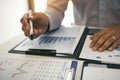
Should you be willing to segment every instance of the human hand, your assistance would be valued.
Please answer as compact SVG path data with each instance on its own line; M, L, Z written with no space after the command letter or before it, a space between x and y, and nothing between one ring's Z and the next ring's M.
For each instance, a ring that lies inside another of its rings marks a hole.
M29 22L30 19L33 23L33 30L34 38L35 38L44 33L48 30L48 26L49 22L48 16L47 16L43 13L34 13L36 12L32 13L32 17L31 15L30 18L28 13L24 14L24 15L21 19L22 27L23 33L24 31L25 36L30 37L30 30L31 28Z
M110 26L105 28L99 32L96 33L92 36L89 38L93 41L90 43L90 48L94 49L93 50L93 51L97 51L102 52L106 50L111 51L112 51L117 47L120 45L120 25L115 25L117 26Z

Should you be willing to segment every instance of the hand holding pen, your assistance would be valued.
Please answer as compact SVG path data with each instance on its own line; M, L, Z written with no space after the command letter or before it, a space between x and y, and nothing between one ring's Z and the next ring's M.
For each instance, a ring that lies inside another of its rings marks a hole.
M47 15L43 13L39 12L39 13L34 12L32 13L29 12L29 13L24 14L22 18L21 17L22 29L25 35L26 36L31 38L31 37L32 32L34 34L33 39L38 37L40 35L46 32L48 29L49 20ZM32 24L33 27L31 27Z

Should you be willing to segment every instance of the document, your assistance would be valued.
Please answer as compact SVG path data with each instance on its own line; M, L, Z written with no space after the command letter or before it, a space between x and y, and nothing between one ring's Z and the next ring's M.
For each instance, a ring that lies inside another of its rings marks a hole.
M32 58L20 57L4 56L0 56L0 80L65 80L64 77L65 79L66 71L69 70L70 70L72 65L74 66L74 64L72 64L77 62L78 61L74 61L65 59L55 59L46 57ZM82 70L82 66L83 62L79 62L77 63L81 66L78 67L76 66L75 70L77 70L77 68L81 68ZM79 77L81 76L78 73ZM76 79L74 80L78 80L80 79ZM77 76L77 73L76 74Z
M58 29L54 31L44 34L40 36L36 39L35 38L32 46L31 41L32 40L27 39L25 40L13 49L13 50L20 51L25 51L29 49L45 49L52 50L56 50L57 53L66 53L72 55L81 37L83 33L85 28L84 26L79 26L71 27L67 28L69 27L62 27L64 26L61 27Z
M91 40L90 39L90 35L88 35L85 41L84 45L80 54L79 58L87 59L100 61L105 62L111 63L120 64L120 47L116 48L115 50L110 52L111 51L106 51L102 52L94 51L90 48L89 47Z
M82 80L120 80L120 69L115 69L107 68L93 67L84 67L83 73Z

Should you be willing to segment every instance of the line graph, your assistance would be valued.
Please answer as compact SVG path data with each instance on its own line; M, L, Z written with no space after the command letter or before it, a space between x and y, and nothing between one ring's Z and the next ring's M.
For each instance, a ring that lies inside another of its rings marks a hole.
M21 67L19 67L15 70L20 71L15 73L12 75L12 78L16 77L16 76L21 74L28 73L21 68L25 68L23 67L29 63L27 62L24 63L19 66Z
M2 65L8 61L9 60L3 60L5 61L1 61L0 64L0 70L2 71L6 70L2 67L1 68Z

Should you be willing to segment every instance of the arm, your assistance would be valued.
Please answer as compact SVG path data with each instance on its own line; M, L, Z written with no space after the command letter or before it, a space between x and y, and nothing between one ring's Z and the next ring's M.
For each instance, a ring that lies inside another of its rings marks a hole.
M34 38L35 38L44 33L49 30L49 31L53 30L57 28L61 25L61 22L64 16L64 11L66 10L67 6L68 0L48 0L47 5L47 7L45 13L40 13L42 12L36 13L37 12L32 13L32 17L29 17L27 12L27 14L23 14L25 15L21 18L22 28L23 31L26 37L27 35L29 38L30 34L30 28L31 30L29 23L29 21L30 19L33 23L33 30Z
M47 15L48 15L50 23L49 25L50 25L49 29L50 31L55 29L59 27L60 26L62 21L64 17L64 11L66 10L68 3L69 0L47 0L47 7L45 13Z

